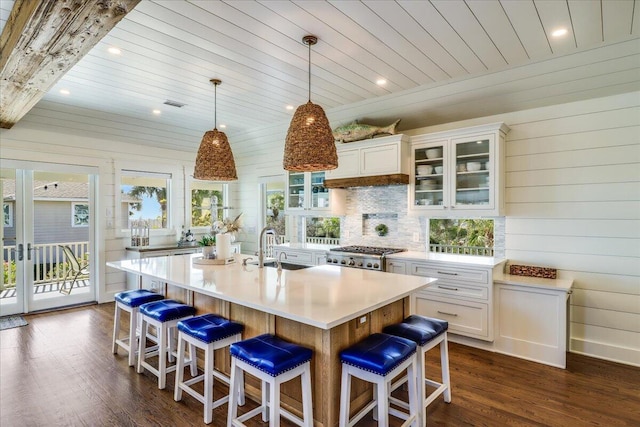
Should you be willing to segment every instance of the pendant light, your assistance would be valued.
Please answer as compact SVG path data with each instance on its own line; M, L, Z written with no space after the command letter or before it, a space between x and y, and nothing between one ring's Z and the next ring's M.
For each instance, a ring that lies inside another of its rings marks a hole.
M322 171L335 169L338 165L338 161L335 142L329 122L323 109L319 105L311 103L311 46L317 44L317 37L310 35L303 37L303 43L309 46L309 102L298 107L292 119L286 136L283 160L283 166L285 170L302 172L311 171Z
M197 154L194 172L194 178L200 180L223 181L230 181L237 180L237 176L234 158L227 137L224 132L217 131L217 86L221 84L221 80L217 79L211 79L210 82L214 84L214 129L206 132L203 137Z

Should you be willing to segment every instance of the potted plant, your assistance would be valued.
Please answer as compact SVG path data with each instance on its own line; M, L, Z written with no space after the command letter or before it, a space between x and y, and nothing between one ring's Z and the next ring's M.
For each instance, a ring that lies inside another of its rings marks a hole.
M379 236L385 236L388 232L388 228L385 224L381 223L382 224L378 224L375 228L376 231Z
M208 259L213 258L215 243L216 245L215 235L204 234L198 242L198 243L202 248L203 259Z

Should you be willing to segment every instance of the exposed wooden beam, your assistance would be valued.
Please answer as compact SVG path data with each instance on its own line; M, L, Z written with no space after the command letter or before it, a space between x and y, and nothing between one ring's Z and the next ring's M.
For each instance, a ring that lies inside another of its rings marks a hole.
M323 185L325 188L343 188L367 186L405 185L409 184L409 175L403 174L393 174L389 175L385 175L351 178L325 179Z
M8 20L0 37L0 127L9 129L24 116L70 68L74 65L94 46L130 11L138 4L140 0L16 0Z

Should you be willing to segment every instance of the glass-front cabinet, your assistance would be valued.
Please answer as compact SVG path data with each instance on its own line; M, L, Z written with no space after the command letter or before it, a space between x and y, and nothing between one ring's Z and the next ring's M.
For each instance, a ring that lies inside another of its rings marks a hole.
M330 196L329 189L324 187L325 171L317 172L289 172L287 182L287 209L292 210L330 210Z
M504 180L501 175L504 156L504 140L509 128L502 123L416 136L412 138L411 160L412 164L409 198L409 203L412 211L440 210L452 214L459 212L466 214L475 213L482 215L504 215Z

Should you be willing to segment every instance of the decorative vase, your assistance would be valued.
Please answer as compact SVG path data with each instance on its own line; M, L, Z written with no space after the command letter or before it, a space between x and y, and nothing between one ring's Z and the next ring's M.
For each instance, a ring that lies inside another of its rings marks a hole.
M202 250L203 259L212 259L214 258L215 250L215 246L204 246L203 245Z

